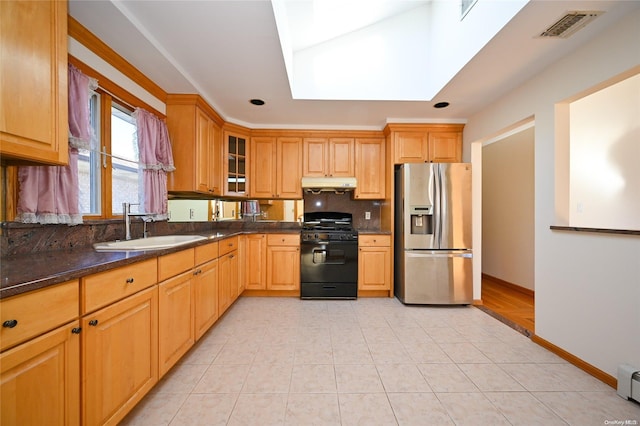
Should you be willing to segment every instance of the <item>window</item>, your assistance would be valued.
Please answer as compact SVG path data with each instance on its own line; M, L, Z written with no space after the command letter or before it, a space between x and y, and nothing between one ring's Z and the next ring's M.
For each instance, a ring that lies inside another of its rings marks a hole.
M136 124L131 112L114 103L111 108L111 153L112 157L111 172L112 206L111 210L113 215L122 214L122 203L127 202L140 203L139 190L140 186L138 168L139 156L136 135Z
M101 157L98 150L80 150L78 160L79 187L80 201L80 210L84 216L101 214L101 163ZM99 109L100 95L95 92L90 99L90 116L93 133L99 143L100 120ZM95 146L101 146L97 142Z
M95 93L90 100L91 123L96 139L95 148L91 150L80 150L79 157L80 204L85 219L111 218L122 214L122 202L139 203L140 191L139 157L136 136L136 122L132 115L133 111L120 103L107 93ZM132 207L132 212L136 211L136 207Z

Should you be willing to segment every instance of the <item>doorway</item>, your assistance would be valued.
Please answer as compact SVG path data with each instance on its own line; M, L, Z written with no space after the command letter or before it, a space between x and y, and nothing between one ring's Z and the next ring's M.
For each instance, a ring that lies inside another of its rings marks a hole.
M534 274L534 123L532 122L482 145L482 300L485 309L527 335L533 334L535 326L534 309L535 292Z

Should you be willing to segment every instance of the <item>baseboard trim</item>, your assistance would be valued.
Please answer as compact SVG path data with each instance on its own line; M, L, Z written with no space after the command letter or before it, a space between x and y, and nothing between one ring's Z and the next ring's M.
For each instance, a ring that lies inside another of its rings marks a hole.
M392 293L391 295L389 290L360 290L359 288L357 296L360 298L360 297L365 298L379 298L384 297L389 298L394 296Z
M257 290L245 289L240 296L253 297L300 297L300 290Z
M509 282L493 276L483 273L481 273L482 279L486 279L504 287L506 287L518 292L519 292L528 296L534 297L535 293L534 290L529 289Z
M601 381L615 389L617 386L617 379L603 371L570 353L548 341L534 334L533 334L530 339L537 344L552 352Z

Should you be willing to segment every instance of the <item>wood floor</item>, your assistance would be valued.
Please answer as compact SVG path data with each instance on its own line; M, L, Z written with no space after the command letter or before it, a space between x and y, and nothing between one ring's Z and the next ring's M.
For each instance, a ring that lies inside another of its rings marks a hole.
M482 301L485 308L506 319L513 322L526 330L531 334L535 331L534 304L534 296L514 289L483 276L482 281Z

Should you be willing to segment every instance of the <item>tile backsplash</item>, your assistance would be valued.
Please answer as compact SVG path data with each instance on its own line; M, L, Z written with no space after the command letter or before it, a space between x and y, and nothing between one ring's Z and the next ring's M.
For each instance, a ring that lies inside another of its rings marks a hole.
M2 233L0 237L0 257L10 256L47 251L90 247L93 243L120 239L124 237L123 220L109 220L89 221L77 226L28 224L9 222L1 222ZM352 213L355 227L362 231L379 231L381 210L379 200L353 200L351 191L340 195L328 191L320 194L304 194L304 212L329 211ZM259 221L253 222L233 220L235 221L205 222L153 222L148 225L150 235L166 235L170 234L208 232L219 229L258 230L263 229L299 228L301 223L295 222ZM132 222L132 237L137 238L142 237L142 221L135 219ZM365 212L370 212L371 219L365 220Z
M353 200L353 192L346 192L343 194L337 194L333 192L323 192L319 194L304 193L304 211L309 212L328 211L350 213L353 215L354 227L360 230L364 230L379 231L381 226L381 213L380 202L376 200ZM370 212L371 219L365 219L366 212Z
M3 257L57 250L65 250L90 247L93 243L123 239L124 235L124 226L122 220L113 219L87 222L77 226L57 225L25 224L14 222L1 222L2 233L0 237L0 256ZM148 230L151 235L159 235L205 233L228 230L237 231L249 230L253 231L287 229L300 229L300 224L296 222L250 222L233 220L218 222L173 222L161 221L148 223ZM131 225L132 238L142 238L143 228L142 221L134 218Z

